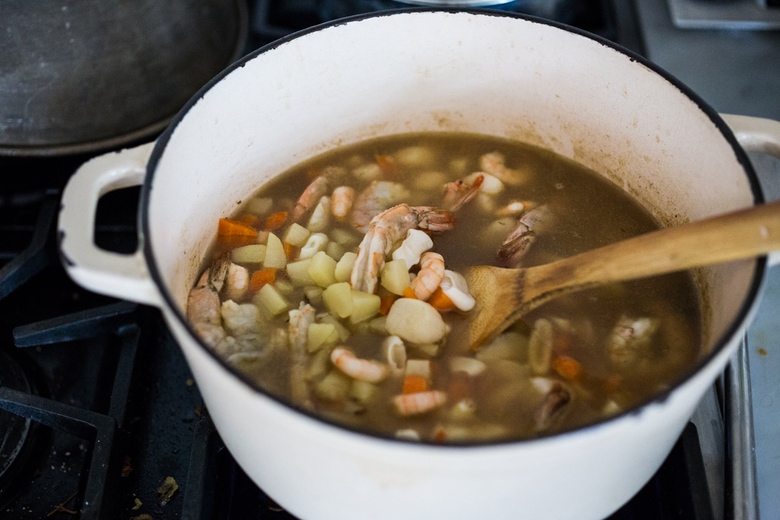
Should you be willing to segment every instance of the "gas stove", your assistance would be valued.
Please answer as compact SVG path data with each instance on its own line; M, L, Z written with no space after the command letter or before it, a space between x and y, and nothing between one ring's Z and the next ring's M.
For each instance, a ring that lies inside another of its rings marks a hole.
M0 317L0 430L6 433L0 441L0 517L11 519L208 519L292 518L246 476L223 445L184 360L156 309L93 294L72 283L59 263L55 233L60 194L69 177L89 156L0 158ZM752 457L753 435L748 366L744 349L704 400L661 469L635 497L610 519L674 519L749 518L734 511L755 511L755 470ZM407 6L391 0L257 0L250 5L251 30L246 52L298 30L340 16ZM552 2L526 1L505 2L492 8L542 16L585 29L644 54L644 47L632 3L603 0L563 0ZM137 232L136 225L137 187L110 193L99 204L95 240L101 247L123 253L135 251Z

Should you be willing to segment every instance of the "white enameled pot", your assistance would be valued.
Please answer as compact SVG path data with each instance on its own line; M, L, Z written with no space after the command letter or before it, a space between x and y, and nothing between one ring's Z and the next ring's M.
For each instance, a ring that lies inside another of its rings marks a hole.
M741 146L780 154L780 123L760 119L720 116L675 80L651 64L604 41L563 26L509 14L416 10L354 18L308 30L265 47L224 71L191 100L156 143L93 159L76 173L65 190L59 227L63 260L72 278L91 290L159 307L184 353L221 438L249 476L286 509L300 518L452 518L604 518L628 500L661 465L702 396L732 356L755 310L767 267L766 259L736 262L697 271L696 279L703 296L705 331L700 364L666 393L636 409L599 424L540 440L464 446L429 445L374 437L343 428L298 411L256 389L214 356L185 323L185 302L219 217L230 215L242 199L278 173L315 154L366 138L411 131L465 131L518 139L546 148L590 167L636 197L665 225L674 225L762 202L760 187ZM140 211L140 243L137 253L124 256L97 249L92 240L96 202L108 190L143 183Z

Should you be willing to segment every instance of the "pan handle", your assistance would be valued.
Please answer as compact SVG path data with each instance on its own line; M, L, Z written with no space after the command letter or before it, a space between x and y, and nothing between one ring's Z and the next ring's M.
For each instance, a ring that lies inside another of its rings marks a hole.
M764 118L727 114L720 114L731 129L737 140L745 151L752 152L759 152L774 156L780 159L780 122ZM769 266L780 265L780 252L774 252L768 256Z
M142 184L146 173L146 166L154 145L153 141L140 146L95 157L82 165L69 180L63 192L58 224L58 240L63 264L70 277L79 284L94 292L160 307L161 298L147 270L143 254L143 236L139 229L138 246L134 253L122 254L99 248L94 241L95 220L98 201L104 195L112 191Z

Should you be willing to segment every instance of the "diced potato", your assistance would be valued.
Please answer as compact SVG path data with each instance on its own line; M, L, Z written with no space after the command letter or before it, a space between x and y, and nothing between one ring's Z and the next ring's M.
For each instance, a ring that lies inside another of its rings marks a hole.
M440 343L426 343L424 344L414 344L410 346L413 350L416 355L424 356L430 358L436 357L439 353L440 347Z
M344 282L350 279L355 260L357 255L353 252L345 252L337 263L336 268L334 273L335 277L338 282Z
M326 348L321 348L312 355L308 366L306 370L305 379L308 381L320 380L331 368L330 355L330 349Z
M298 286L311 286L315 285L315 281L310 275L308 271L311 261L312 260L309 258L288 263L286 267L286 271L291 281Z
M386 316L380 316L375 318L374 318L369 321L369 330L374 333L384 335L388 335L386 327Z
M338 341L339 337L335 325L328 323L313 323L308 326L307 341L307 351L312 352L317 351L325 345L334 344Z
M283 241L297 247L302 247L308 239L311 233L309 230L297 223L292 223L286 231Z
M369 404L376 397L378 390L375 384L369 382L355 379L352 382L349 393L349 397L359 404Z
M525 363L528 359L528 336L515 331L509 331L501 334L491 343L481 348L477 351L475 356L478 360L487 361L498 359L507 359Z
M353 312L354 307L353 303L352 290L348 282L340 282L329 285L324 291L322 295L324 304L330 312L342 318L349 317Z
M265 309L271 316L276 316L288 310L289 308L289 304L282 294L271 284L265 284L253 297L253 302L260 307Z
M351 334L349 330L335 317L331 314L323 313L317 316L317 320L322 323L330 323L335 326L339 336L339 341L345 342Z
M382 171L379 165L375 163L367 163L357 167L352 170L352 175L357 178L363 180L369 181L378 179L382 176Z
M431 366L429 360L413 359L406 360L404 375L409 376L411 375L420 376L430 381L431 376Z
M340 244L345 247L350 247L356 245L361 240L361 236L355 232L342 228L335 228L330 231L330 236L332 240Z
M335 270L337 262L326 254L324 251L319 251L311 258L311 262L308 271L309 274L316 284L325 288L335 283L336 283Z
M315 386L315 394L322 399L333 401L339 401L346 398L350 388L352 380L337 369L333 369L318 383Z
M410 277L406 263L403 259L389 261L385 263L380 272L380 285L392 293L398 295L403 295L405 289L410 286Z
M305 296L311 304L316 305L320 304L322 302L322 298L323 288L316 286L304 286L304 294Z
M472 377L479 375L485 371L486 367L485 363L473 357L461 356L457 356L449 359L450 372L462 372Z
M284 269L287 264L287 260L285 251L282 242L276 234L270 233L268 237L264 266L270 268Z
M415 146L409 146L397 151L394 155L395 160L400 164L407 166L421 166L427 164L429 164L435 160L435 153L432 148L424 146L419 145Z
M329 197L323 196L313 211L308 223L307 228L314 233L320 232L326 229L330 222L331 210L331 202Z
M277 280L274 284L276 289L282 294L286 296L292 295L295 291L295 285L291 281L287 280Z
M351 290L353 306L353 311L349 317L350 323L359 323L367 320L379 313L381 300L378 295L361 291Z
M245 208L247 212L255 214L259 216L265 215L270 211L273 205L273 199L269 197L254 197L248 201Z
M398 336L407 341L418 344L429 344L436 343L443 339L449 329L436 309L426 302L419 300L407 298L399 298L392 306L387 316L386 326L389 333Z
M343 246L334 241L330 241L326 247L325 251L332 259L338 260L342 257L345 252L345 250Z
M440 171L426 171L415 176L414 183L415 190L431 190L437 188L444 187L448 180L446 174Z
M236 248L231 251L231 261L237 264L260 264L264 262L266 251L266 245L260 244L251 244L249 245L241 246Z

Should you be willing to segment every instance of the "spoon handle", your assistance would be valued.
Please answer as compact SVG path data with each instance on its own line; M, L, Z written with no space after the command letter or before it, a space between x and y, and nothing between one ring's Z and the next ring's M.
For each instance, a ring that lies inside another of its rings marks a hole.
M763 255L780 249L780 200L727 214L670 228L666 228L609 245L548 264L525 269L525 289L541 295L553 290L580 288L597 284L630 280L738 259Z

